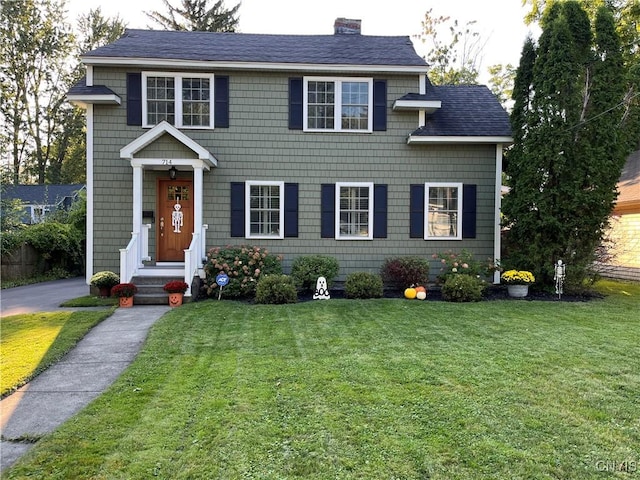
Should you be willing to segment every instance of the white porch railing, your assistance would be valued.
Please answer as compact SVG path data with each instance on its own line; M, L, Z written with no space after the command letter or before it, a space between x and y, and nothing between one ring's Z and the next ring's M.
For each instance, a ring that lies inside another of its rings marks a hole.
M185 278L185 281L189 286L184 296L191 296L191 284L194 277L199 274L199 270L203 268L203 262L205 258L206 238L206 230L208 229L208 225L204 224L200 233L194 233L189 248L184 250L185 266L184 274Z
M146 261L150 260L149 253L149 232L151 225L144 224L141 234L133 233L131 239L126 248L120 250L120 281L127 284L138 273L140 268L143 267L142 261ZM200 271L203 267L206 256L206 232L209 226L204 223L200 233L194 233L188 249L184 250L185 257L184 268L184 280L190 286L184 296L191 296L191 284L195 276L199 275Z
M138 263L138 250L139 234L135 233L132 233L132 237L126 248L120 250L120 283L127 283L131 281L136 272Z

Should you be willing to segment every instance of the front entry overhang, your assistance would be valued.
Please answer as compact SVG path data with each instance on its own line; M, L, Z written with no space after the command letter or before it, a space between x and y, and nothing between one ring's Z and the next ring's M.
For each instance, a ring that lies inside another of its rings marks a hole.
M189 283L200 267L205 254L205 240L202 232L206 227L203 223L203 172L217 166L218 161L213 154L201 145L166 121L163 121L134 140L120 150L120 157L129 161L133 170L132 213L132 243L125 255L121 250L121 277L130 278L142 268L146 255L142 241L143 223L143 170L167 170L172 167L180 170L193 169L194 233L193 251L185 253L185 280ZM155 158L139 157L135 155L165 135L169 135L193 153L189 158ZM187 256L195 259L190 266Z

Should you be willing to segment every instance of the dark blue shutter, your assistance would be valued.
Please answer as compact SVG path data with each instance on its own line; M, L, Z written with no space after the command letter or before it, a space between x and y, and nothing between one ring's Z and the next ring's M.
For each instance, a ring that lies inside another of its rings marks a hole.
M387 122L387 87L386 80L373 80L373 131L385 131Z
M214 127L219 128L229 128L229 76L215 76L214 85Z
M462 224L462 238L476 238L476 208L477 186L474 184L465 184L463 187L463 201Z
M141 73L127 73L126 81L127 97L127 125L142 126L142 77Z
M231 182L230 208L231 216L230 220L231 228L231 237L245 237L245 182Z
M298 130L303 130L303 77L289 78L289 129Z
M335 184L321 184L321 238L335 238Z
M387 238L387 185L381 184L380 185L376 184L374 187L374 203L373 238Z
M298 237L298 183L285 183L284 188L284 237Z
M410 238L424 238L424 201L425 189L424 184L414 184L410 186Z

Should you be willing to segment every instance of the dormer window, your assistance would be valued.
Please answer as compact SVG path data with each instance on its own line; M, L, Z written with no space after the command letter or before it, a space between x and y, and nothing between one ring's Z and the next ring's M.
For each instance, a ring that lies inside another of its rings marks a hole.
M150 72L142 74L143 88L143 124L148 128L164 120L177 127L186 128L213 128L213 96L214 76L209 74L184 74Z

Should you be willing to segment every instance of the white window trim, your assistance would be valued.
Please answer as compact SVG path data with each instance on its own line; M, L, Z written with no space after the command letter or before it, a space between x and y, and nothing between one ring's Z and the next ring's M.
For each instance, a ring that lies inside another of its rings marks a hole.
M303 131L314 132L369 133L373 132L373 78L353 77L319 77L305 76L303 79ZM310 81L331 82L335 82L335 98L336 100L334 112L334 129L313 129L308 127L308 84ZM368 84L368 125L367 129L342 129L342 123L341 119L342 113L342 82L356 82Z
M373 240L374 204L374 182L337 182L335 188L335 240ZM368 217L369 221L368 228L368 233L366 236L352 235L341 235L340 230L340 191L341 187L368 187L369 191L368 206Z
M424 240L462 240L462 225L463 203L463 184L460 182L425 182L424 209ZM440 187L457 188L458 190L458 203L456 236L434 236L429 234L429 189L433 187L436 188Z
M245 238L250 239L284 239L284 181L246 181L245 184ZM277 235L251 234L251 207L250 203L252 186L277 186L279 189L280 202L279 215L279 231Z
M214 85L214 74L191 73L161 72L152 71L142 72L142 119L144 128L150 128L156 125L148 123L147 77L170 77L174 79L175 97L175 121L174 126L178 128L189 129L196 129L200 130L205 129L210 130L214 129L214 112L215 108L214 95L215 90ZM210 80L209 115L209 126L202 125L196 126L184 126L182 123L182 109L183 105L182 92L182 78L207 78Z

